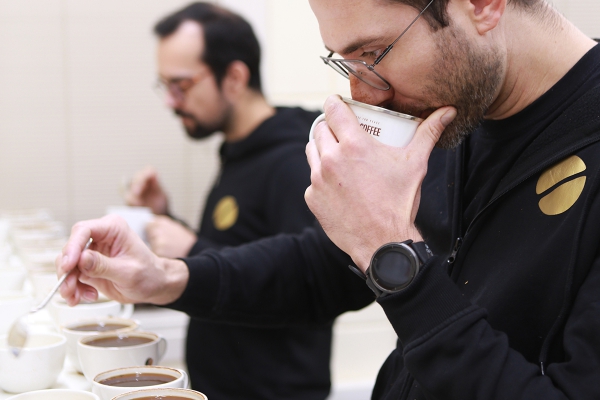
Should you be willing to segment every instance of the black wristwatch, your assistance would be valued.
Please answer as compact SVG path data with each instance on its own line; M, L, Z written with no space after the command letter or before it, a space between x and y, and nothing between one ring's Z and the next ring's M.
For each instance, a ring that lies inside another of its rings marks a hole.
M417 275L422 264L434 254L424 242L412 242L412 240L408 240L403 242L396 242L388 243L382 246L374 253L369 266L364 275L357 267L351 265L349 266L355 273L365 280L370 289L374 292L377 297L380 297L399 292L407 288Z

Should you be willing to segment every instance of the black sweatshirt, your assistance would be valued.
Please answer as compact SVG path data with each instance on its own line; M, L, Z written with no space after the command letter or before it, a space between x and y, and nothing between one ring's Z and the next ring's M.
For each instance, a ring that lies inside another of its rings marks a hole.
M306 111L300 108L276 108L276 115L262 122L246 139L232 143L224 142L220 148L221 168L218 177L207 199L198 234L198 240L189 254L195 254L205 249L238 245L280 233L297 233L314 222L314 217L304 202L304 192L310 183L310 170L304 153L311 124L319 113ZM212 399L310 399L321 400L327 397L330 387L329 361L331 350L331 324L272 328L239 326L191 318L189 326L186 347L186 358L192 386Z
M436 255L428 260L413 283L403 292L378 299L398 335L398 345L381 368L372 399L600 399L600 253L600 91L600 47L592 48L553 88L517 115L502 121L484 123L479 131L455 151L434 150L422 189L417 225ZM372 298L362 281L345 268L349 260L327 240L321 229L308 227L301 235L284 235L235 248L187 259L191 274L186 292L172 306L206 319L239 321L247 324L278 325L330 320L345 311L366 305ZM501 146L505 157L480 151L487 134L496 140L513 131L525 132L515 146ZM494 173L484 169L489 157L502 164ZM273 267L282 262L289 264L285 270Z

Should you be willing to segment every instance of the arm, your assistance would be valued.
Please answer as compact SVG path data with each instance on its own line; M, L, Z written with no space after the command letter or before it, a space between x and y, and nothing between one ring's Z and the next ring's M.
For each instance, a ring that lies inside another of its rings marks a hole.
M73 268L79 269L68 276L60 290L63 297L73 306L82 299L95 300L98 291L120 302L142 302L168 306L186 312L192 316L228 322L265 326L274 326L286 324L329 321L345 311L362 308L373 301L373 294L346 266L351 259L330 242L322 231L316 227L307 229L300 235L280 235L238 247L207 251L198 256L181 261L161 258L153 254L120 217L107 216L101 219L81 222L75 225L62 255L57 258L57 271L60 276ZM81 253L90 236L94 240L89 249Z
M579 292L564 329L563 345L567 361L549 364L545 376L541 374L539 365L529 362L518 352L512 349L506 334L492 329L486 319L486 311L465 299L447 275L441 264L445 261L435 257L426 264L424 270L407 290L379 301L396 331L404 349L406 367L424 389L436 399L590 399L600 397L600 384L596 376L597 367L600 363L600 307L600 294L597 289L600 284L600 259L597 259Z

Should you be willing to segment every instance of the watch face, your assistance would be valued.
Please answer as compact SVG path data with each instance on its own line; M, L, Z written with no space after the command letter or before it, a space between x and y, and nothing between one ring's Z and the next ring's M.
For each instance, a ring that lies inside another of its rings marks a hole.
M407 250L396 247L385 250L378 254L376 260L374 260L371 273L373 281L383 290L388 291L397 291L407 286L413 279L417 271L416 258L406 254Z

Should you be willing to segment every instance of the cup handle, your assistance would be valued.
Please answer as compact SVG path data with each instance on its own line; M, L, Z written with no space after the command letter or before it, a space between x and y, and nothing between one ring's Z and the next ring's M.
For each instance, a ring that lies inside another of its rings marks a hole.
M134 305L132 304L122 304L120 316L118 317L125 319L129 319L133 315L134 309Z
M160 362L166 352L167 348L167 342L165 338L161 337L158 344L158 358L157 362Z
M309 133L309 141L313 139L313 131L317 124L324 120L325 120L325 114L323 113L317 117L311 126Z
M184 389L188 389L189 382L187 373L183 370L179 369L176 369L182 374L183 380L183 387Z

